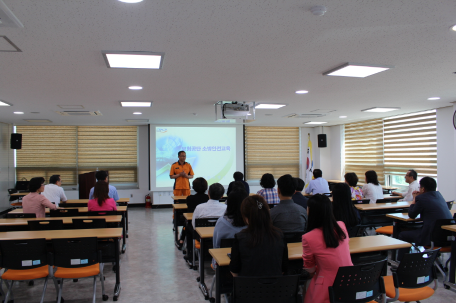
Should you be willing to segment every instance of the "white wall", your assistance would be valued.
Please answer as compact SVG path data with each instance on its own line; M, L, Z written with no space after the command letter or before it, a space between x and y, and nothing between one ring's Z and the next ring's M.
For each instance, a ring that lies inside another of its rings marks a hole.
M455 142L456 142L455 138L456 134L453 125L453 113L456 108L456 104L453 109L453 106L437 109L437 161L438 189L447 201L456 199L455 176L456 178L455 167L456 169L455 160L455 149L456 151Z
M10 135L12 132L12 124L0 123L0 206L9 206L9 197L7 189L10 188L14 188L15 184L14 165L14 150L10 150Z

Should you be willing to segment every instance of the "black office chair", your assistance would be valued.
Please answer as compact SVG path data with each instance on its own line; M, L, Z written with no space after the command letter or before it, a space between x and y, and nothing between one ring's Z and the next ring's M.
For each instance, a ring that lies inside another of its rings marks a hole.
M50 217L69 217L78 216L79 214L79 210L77 209L70 209L66 208L68 209L62 209L50 210Z
M207 218L201 218L195 219L195 228L200 227L211 227L215 226L217 221L220 217L209 217ZM196 231L194 229L193 234L193 240L194 238L193 245L193 269L197 268L196 264L195 254L198 253L198 258L204 258L204 253L203 255L200 251L200 242L196 239L199 237Z
M233 303L298 303L298 289L300 275L288 275L286 276L256 277L233 277L233 293L232 297Z
M446 201L447 205L450 211L452 209L454 202L454 200L450 201Z
M358 302L362 303L372 301L381 297L381 302L386 302L385 286L381 275L384 268L386 268L387 260L380 261L368 264L342 267L339 267L336 277L332 286L329 287L329 298L331 303L345 303Z
M306 233L303 231L301 232L295 232L283 233L285 241L287 244L290 243L302 242L302 235Z
M91 211L87 213L87 216L99 216L116 215L122 215L122 212L116 211Z
M36 214L34 213L8 213L7 216L7 218L36 218Z
M31 220L27 222L30 229L31 230L59 230L63 229L63 220Z
M104 218L96 219L79 219L73 218L72 220L74 229L87 229L106 228L107 226L106 221Z

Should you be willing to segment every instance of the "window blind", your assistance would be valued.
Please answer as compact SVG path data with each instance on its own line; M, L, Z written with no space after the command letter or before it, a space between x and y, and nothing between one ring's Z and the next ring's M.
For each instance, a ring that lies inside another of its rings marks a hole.
M387 118L384 119L384 155L385 173L393 175L404 175L409 169L413 169L417 172L419 176L426 176L437 177L437 142L436 113L435 109L429 111L421 112Z
M379 182L384 185L385 183L383 160L383 119L374 119L370 120L346 124L345 125L345 173L352 172L356 173L361 183L364 183L365 176L365 172L369 170L373 170L377 173Z
M245 154L246 176L247 180L260 180L263 174L268 173L273 174L276 179L285 174L290 174L295 177L299 177L300 143L298 127L263 127L245 126Z

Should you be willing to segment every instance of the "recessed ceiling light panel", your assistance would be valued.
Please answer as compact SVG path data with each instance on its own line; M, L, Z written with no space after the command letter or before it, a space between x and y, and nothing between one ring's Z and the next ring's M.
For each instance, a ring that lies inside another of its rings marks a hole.
M426 100L432 100L430 101L435 100L440 100L440 97L431 97Z
M0 106L12 106L12 105L4 101L0 100Z
M347 63L343 65L322 74L324 75L335 76L354 77L358 77L362 78L393 68L390 66L364 65L351 63Z
M339 118L347 118L347 116L339 116Z
M141 86L129 86L128 88L131 90L141 90L144 88Z
M23 112L22 112L17 111L12 113L16 114L24 114L24 112Z
M127 122L136 123L145 123L149 122L149 119L126 119Z
M152 106L152 102L150 101L120 101L121 106L124 107L150 107Z
M366 109L360 111L365 112L375 112L380 113L393 111L398 110L401 108L399 107L372 107L374 108L370 108Z
M136 3L142 2L144 0L118 0L118 1L131 4Z
M34 123L50 123L53 121L46 119L24 119L24 121Z
M299 94L306 94L309 92L306 90L298 90L294 93Z
M84 109L84 106L82 105L59 105L57 106L63 109Z
M141 112L133 112L134 115L140 115L143 113Z
M305 122L304 124L315 125L324 124L328 122L321 122L313 121L309 121L311 122Z
M451 28L452 31L456 31L456 25L453 25Z
M287 105L285 104L268 104L264 103L266 104L259 104L255 106L255 109L278 109L283 107Z
M164 53L150 52L125 52L107 51L103 51L102 53L108 68L123 68L146 69L162 69Z

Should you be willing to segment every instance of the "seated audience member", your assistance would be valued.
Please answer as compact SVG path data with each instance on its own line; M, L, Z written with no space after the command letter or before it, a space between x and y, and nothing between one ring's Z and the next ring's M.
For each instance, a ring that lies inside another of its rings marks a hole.
M207 182L204 178L200 177L194 179L192 183L193 190L197 193L193 195L191 195L186 198L187 210L186 212L193 212L195 209L199 204L207 202L209 199L208 195L205 193L208 188L208 186Z
M359 180L356 174L357 173L352 172L350 173L346 173L344 177L345 179L345 183L349 185L351 193L351 199L354 200L359 200L363 199L363 192L362 190L357 184Z
M247 227L235 235L234 242L231 252L230 270L233 276L272 276L281 275L287 271L288 261L288 250L281 231L272 225L270 216L269 207L264 198L258 195L254 195L244 199L241 205L241 214Z
M270 210L270 213L273 225L278 228L284 233L300 232L304 233L306 228L307 218L307 211L301 206L293 202L292 197L296 189L292 175L287 174L279 178L277 182L278 188L278 195L280 199L280 203Z
M241 205L243 200L248 197L248 195L244 188L240 189L235 188L228 196L226 202L227 206L225 214L219 218L214 229L213 238L213 248L220 248L222 238L223 239L229 239L234 238L234 235L247 227L241 215ZM212 261L213 265L215 266L215 260Z
M403 231L398 236L399 239L407 242L414 243L418 246L426 246L431 244L431 233L434 227L436 220L443 219L452 219L453 217L447 206L446 202L440 192L436 191L437 185L435 179L429 177L425 177L420 180L420 190L413 193L414 198L409 208L408 216L413 219L419 216L423 222L423 226L420 228L415 230ZM406 248L404 249L400 249L398 255L398 260L400 261L404 255L410 250Z
M328 287L333 285L339 267L353 265L351 259L349 247L349 237L344 223L335 219L333 214L332 203L329 198L323 195L316 195L309 198L308 205L308 232L302 236L303 254L303 263L304 269L310 273L313 277L307 290L304 301L306 303L330 303L329 297Z
M399 201L406 201L408 202L413 201L413 192L421 190L418 182L417 181L417 175L416 171L412 170L408 170L405 176L405 180L409 185L407 191L397 192L399 191L393 191L392 194L402 196L402 199Z
M227 190L227 195L229 195L230 194L232 190L232 186L233 186L235 182L242 182L242 183L244 186L247 193L248 195L250 192L249 184L243 180L244 176L243 173L238 171L233 174L234 181L230 182L230 183Z
M109 185L108 177L108 173L105 171L97 171L95 175L97 182L100 181L105 181L109 186L109 197L114 199L116 201L120 200L119 199L118 193L116 187ZM94 187L92 187L89 194L89 199L93 199L93 197Z
M330 192L329 186L327 181L323 178L322 177L322 171L319 169L314 169L313 174L314 180L310 181L307 188L305 189L305 193L310 194L329 194Z
M63 203L67 201L67 198L62 187L61 186L61 180L60 175L52 175L49 180L49 184L45 185L44 191L43 194L47 199L53 203L58 207L61 201Z
M362 187L362 190L364 198L369 199L370 199L370 204L375 204L378 199L382 199L384 198L383 193L383 189L381 185L379 184L377 175L375 171L371 170L365 173L365 180L366 184Z
M23 197L22 201L23 213L35 213L37 218L45 218L45 207L49 208L53 210L57 209L58 207L50 201L43 195L39 194L44 191L45 186L44 185L45 179L41 177L34 177L29 182L29 187L30 193Z
M272 174L267 173L262 176L262 177L260 181L260 184L263 188L256 193L261 196L266 200L267 204L278 204L280 201L277 192L278 191L274 188L276 184L275 180Z
M302 179L298 178L293 178L295 184L296 190L292 197L293 202L301 206L305 209L307 209L307 204L308 198L302 195L302 192L304 188L305 184L305 183Z
M116 211L117 209L116 203L113 199L108 196L109 191L109 187L107 182L103 181L98 181L95 185L93 193L93 199L88 200L88 211Z
M360 216L358 211L354 205L351 198L352 198L350 188L347 184L343 183L338 183L334 185L332 193L333 199L332 205L333 207L333 213L336 220L344 222L345 225L349 233L360 223Z

